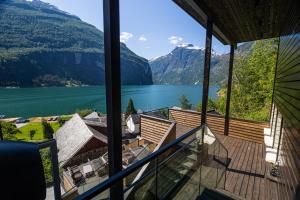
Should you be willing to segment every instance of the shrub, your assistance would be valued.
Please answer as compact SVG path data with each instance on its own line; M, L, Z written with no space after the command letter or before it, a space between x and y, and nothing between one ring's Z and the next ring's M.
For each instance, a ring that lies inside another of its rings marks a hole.
M181 108L184 109L191 109L192 105L189 101L185 95L182 95L179 100L180 100Z

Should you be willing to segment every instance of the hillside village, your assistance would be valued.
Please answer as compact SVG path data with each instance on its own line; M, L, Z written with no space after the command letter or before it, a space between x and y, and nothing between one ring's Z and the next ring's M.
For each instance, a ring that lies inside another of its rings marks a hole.
M53 135L57 143L59 167L63 170L62 175L62 181L65 192L69 191L67 195L76 195L84 192L88 189L108 178L108 166L106 116L96 112L94 112L84 117L80 117L78 114L74 114L72 118L68 121ZM122 135L123 163L123 169L127 168L130 164L137 162L158 149L166 143L175 139L180 135L180 129L176 130L176 124L173 120L163 119L158 112L151 112L149 113L142 113L129 115L126 119L123 115ZM130 179L126 180L127 184L130 184L138 174L134 174Z

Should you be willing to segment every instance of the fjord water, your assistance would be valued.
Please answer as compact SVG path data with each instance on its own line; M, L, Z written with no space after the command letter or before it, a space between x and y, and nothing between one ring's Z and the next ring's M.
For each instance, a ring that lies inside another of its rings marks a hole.
M102 112L105 112L105 86L89 86L87 87L70 87L72 88L62 87L36 88L14 88L10 89L4 88L0 88L0 115L4 114L8 117L23 117L44 116L70 114L74 113L78 109L88 108ZM202 85L147 85L145 86L122 86L122 110L125 111L129 98L133 99L136 109L141 109L144 111L165 107L180 106L179 97L183 94L187 96L191 103L194 105L201 101L202 95ZM210 97L214 99L217 98L216 92L217 94L218 87L212 86L209 91Z

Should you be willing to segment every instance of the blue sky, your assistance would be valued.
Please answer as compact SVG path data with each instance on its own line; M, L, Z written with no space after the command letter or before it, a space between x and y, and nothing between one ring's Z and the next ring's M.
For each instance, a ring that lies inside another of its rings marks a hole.
M139 55L148 59L168 54L177 45L184 43L191 43L200 47L205 47L205 29L200 25L180 8L171 0L120 0L120 23L121 41L125 43L132 50ZM66 11L79 17L84 21L94 25L99 29L103 31L103 21L102 0L42 0L56 6L60 9ZM213 49L218 53L229 53L229 46L225 46L214 38L213 41Z

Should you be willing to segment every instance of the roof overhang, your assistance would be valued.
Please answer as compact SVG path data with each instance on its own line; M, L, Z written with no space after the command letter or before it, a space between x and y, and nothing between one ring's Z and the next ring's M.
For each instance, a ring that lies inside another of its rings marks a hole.
M213 35L224 44L235 44L243 42L279 37L279 36L291 34L287 30L293 30L285 27L293 24L288 22L300 18L300 1L298 0L274 0L270 1L264 0L246 0L242 1L232 0L172 0L205 28L209 19L213 22ZM291 13L291 8L295 8L296 5L299 9L292 9L297 12Z

